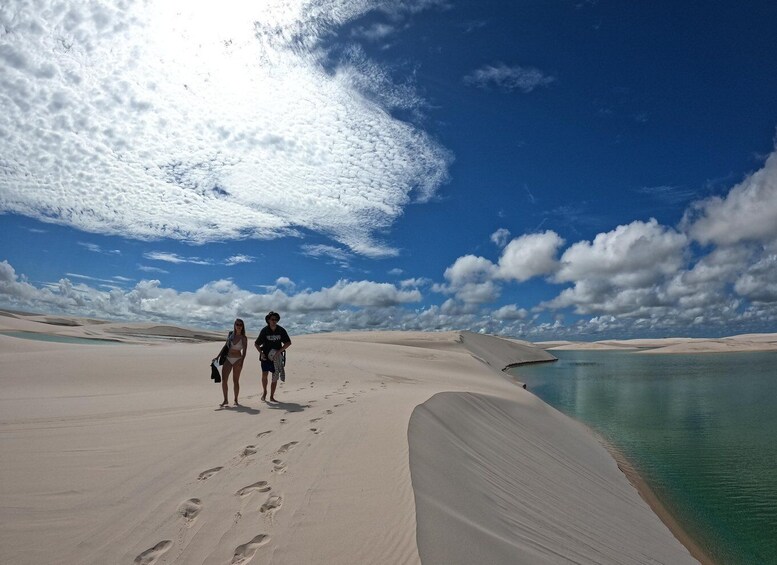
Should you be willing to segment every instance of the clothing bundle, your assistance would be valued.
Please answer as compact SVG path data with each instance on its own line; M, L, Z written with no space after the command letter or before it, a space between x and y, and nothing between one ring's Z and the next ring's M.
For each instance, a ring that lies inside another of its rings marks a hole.
M272 349L268 354L267 358L274 363L274 372L282 382L285 382L285 352L276 349Z

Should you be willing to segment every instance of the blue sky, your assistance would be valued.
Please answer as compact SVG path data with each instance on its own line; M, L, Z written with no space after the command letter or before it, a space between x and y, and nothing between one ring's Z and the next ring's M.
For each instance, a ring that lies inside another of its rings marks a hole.
M0 308L222 328L241 315L256 334L268 309L281 311L284 326L296 333L358 329L473 329L534 340L723 335L777 331L777 33L777 5L772 2L673 2L537 1L515 2L392 1L144 2L10 2L0 9Z

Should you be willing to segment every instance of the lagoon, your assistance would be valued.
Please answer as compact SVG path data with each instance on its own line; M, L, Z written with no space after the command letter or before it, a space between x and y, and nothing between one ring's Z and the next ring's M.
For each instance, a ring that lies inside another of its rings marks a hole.
M555 363L522 366L509 370L535 394L553 406L590 426L619 449L628 459L670 511L718 564L777 564L777 390L777 352L668 355L655 355L618 351L552 351L560 360Z

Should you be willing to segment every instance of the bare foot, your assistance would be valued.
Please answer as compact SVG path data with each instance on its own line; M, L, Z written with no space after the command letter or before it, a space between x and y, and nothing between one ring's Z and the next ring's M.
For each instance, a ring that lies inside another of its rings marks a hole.
M235 406L239 406L240 405L237 399L235 399L234 404Z
M274 402L278 402L275 398L271 396L270 399L270 401Z
M266 394L263 394L261 398L262 401L265 401L266 399Z
M218 406L223 407L225 406L229 403L227 402L229 401L225 400Z

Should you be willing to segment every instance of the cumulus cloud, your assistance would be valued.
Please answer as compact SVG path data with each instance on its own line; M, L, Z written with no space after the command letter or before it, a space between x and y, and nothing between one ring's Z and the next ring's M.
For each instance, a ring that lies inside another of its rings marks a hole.
M501 63L495 66L486 65L464 77L465 83L481 88L488 88L493 87L508 91L519 90L525 93L529 93L539 87L547 86L555 81L555 77L548 75L533 67L509 66Z
M574 306L576 312L581 314L602 313L633 314L663 305L657 292L657 285L665 282L684 268L687 237L683 234L659 224L654 218L647 222L637 221L627 225L622 225L609 232L598 234L592 242L582 241L574 244L565 251L560 260L560 266L553 277L556 282L573 282L573 287L565 289L554 299L540 306L556 309Z
M609 232L598 234L592 242L583 241L575 244L565 251L560 260L560 266L555 276L558 282L578 281L584 279L608 281L615 285L631 286L645 286L674 273L683 265L687 239L685 235L674 230L661 225L653 218L646 222L636 221L626 225L622 225Z
M508 280L525 281L536 276L550 274L557 268L558 264L556 257L559 248L564 244L564 240L556 233L550 230L543 233L523 235L510 241L503 251L498 264L498 270L496 274L498 278Z
M736 281L734 288L738 295L745 297L754 302L777 303L777 254L771 254L763 258L747 269Z
M294 284L287 278L278 279L277 287L264 294L256 294L241 288L231 280L212 281L192 292L183 292L163 287L158 280L142 280L127 290L116 287L106 291L80 284L73 284L68 277L38 288L22 278L6 260L0 263L0 297L4 303L21 308L68 312L76 311L83 315L131 320L166 320L209 327L217 320L227 320L239 315L261 321L270 308L281 312L301 327L310 314L326 318L340 312L358 310L384 310L419 302L422 297L418 289L402 289L387 283L340 280L332 286L315 290L307 289L294 293ZM87 280L97 280L81 275L72 275Z
M685 218L690 236L703 244L729 245L744 242L754 242L765 243L777 241L777 151L770 154L762 168L731 189L725 197L713 197L695 204L689 211Z
M523 308L518 308L515 304L511 304L499 308L493 311L492 316L500 320L521 320L526 319L529 315L528 311Z
M413 89L391 88L389 98L381 95L389 81L376 65L348 60L333 68L320 40L384 2L271 1L254 4L230 0L213 4L176 1L93 3L43 1L33 9L28 2L10 0L0 12L0 63L4 67L0 80L0 212L11 212L84 230L141 239L170 238L198 242L244 238L274 238L312 231L327 236L359 254L377 257L395 253L374 235L389 227L412 199L428 200L446 179L450 154L418 128L392 117L385 105L417 104ZM413 11L399 2L395 10Z
M499 288L492 279L497 268L492 262L485 258L472 255L467 255L457 259L454 264L446 269L444 274L447 284L433 286L433 290L449 294L454 294L456 298L466 303L477 304L492 301L499 296Z

